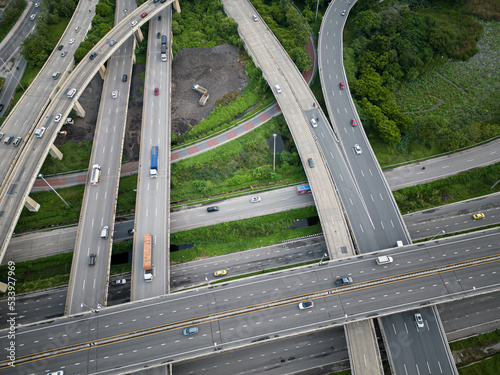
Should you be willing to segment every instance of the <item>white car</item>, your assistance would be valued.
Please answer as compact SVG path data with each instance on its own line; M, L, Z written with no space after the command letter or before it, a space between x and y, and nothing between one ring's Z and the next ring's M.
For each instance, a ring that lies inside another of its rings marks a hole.
M115 89L112 93L112 98L115 99L118 97L118 91L116 90Z
M60 122L61 118L62 118L62 114L58 114L54 119L54 120L56 123Z
M253 17L253 19L256 23L258 21L258 17L254 14Z
M134 27L136 25L137 25L138 22L135 20L131 22L131 26Z
M415 321L417 326L417 328L424 328L424 324L423 319L420 313L415 313L414 316Z
M35 3L35 7L38 8L39 7L39 3L37 3L39 2Z
M344 16L345 16L346 12L346 10L342 10L341 15Z
M73 38L69 40L69 44L73 44L75 41L75 39Z
M353 148L355 153L358 155L359 155L363 152L362 151L359 145L357 144L355 144Z
M42 128L36 129L35 133L34 133L36 137L40 138L44 136L43 135L46 130L46 128L44 127L40 127Z
M68 99L69 98L73 98L77 91L76 88L73 88L69 90L67 94Z
M276 92L278 93L278 94L282 92L279 85L275 85Z
M313 301L304 301L306 302L302 302L298 305L300 310L308 309L314 307L314 305Z
M258 197L252 197L250 201L252 203L256 203L261 201L261 198L257 196Z
M311 125L315 128L317 127L317 123L315 119L313 117L310 121Z

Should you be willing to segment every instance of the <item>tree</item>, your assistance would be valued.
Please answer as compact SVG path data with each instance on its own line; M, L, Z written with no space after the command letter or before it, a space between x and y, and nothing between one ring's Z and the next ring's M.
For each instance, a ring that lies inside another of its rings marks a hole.
M357 14L354 20L354 25L357 31L362 33L366 35L371 35L375 31L380 28L381 24L382 17L377 13L371 10L362 11Z

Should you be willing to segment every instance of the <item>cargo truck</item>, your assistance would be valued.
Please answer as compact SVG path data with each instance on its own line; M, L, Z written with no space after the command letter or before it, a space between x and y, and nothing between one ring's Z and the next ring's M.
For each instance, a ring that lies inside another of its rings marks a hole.
M151 150L151 162L150 173L150 177L157 177L158 161L158 146L153 146Z
M153 268L152 255L153 247L152 234L145 234L144 237L143 263L144 273L144 280L147 282L151 282L153 279Z

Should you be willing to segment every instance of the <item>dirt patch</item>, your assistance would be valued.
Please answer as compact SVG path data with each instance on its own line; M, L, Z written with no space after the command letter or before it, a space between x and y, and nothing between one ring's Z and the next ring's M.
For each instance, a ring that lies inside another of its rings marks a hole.
M215 107L214 103L225 95L244 88L248 82L248 78L238 57L238 50L233 45L221 45L213 48L195 49L195 48L180 50L172 64L172 131L179 135L188 131L190 125L193 126L206 117ZM85 118L76 118L74 125L67 125L62 129L68 132L67 137L58 137L55 143L60 146L66 142L81 142L93 139L95 130L102 91L103 81L97 73L79 99L86 113ZM134 65L133 70L127 120L127 128L124 145L124 153L126 161L137 161L139 157L139 150L143 100L142 88L144 84L140 75L146 68L142 65ZM205 106L199 106L198 101L202 95L191 88L195 83L207 89L210 96Z
M172 131L176 134L184 134L189 130L189 124L193 126L206 117L215 107L215 102L227 94L244 88L248 82L248 78L241 63L238 58L238 50L233 45L222 45L211 48L195 49L197 48L184 49L179 52L173 62L172 71ZM207 89L210 96L204 108L198 104L201 94L191 89L195 83Z

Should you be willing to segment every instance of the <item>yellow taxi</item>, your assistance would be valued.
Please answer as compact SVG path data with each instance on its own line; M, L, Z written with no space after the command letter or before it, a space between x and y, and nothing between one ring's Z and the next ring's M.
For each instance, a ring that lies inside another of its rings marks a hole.
M484 213L479 213L475 214L472 216L474 220L482 219L486 217L485 216Z
M214 274L215 277L223 276L227 274L227 270L217 270L219 271L215 271Z

